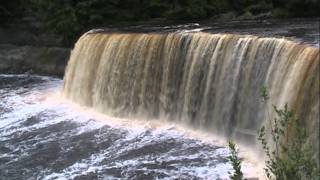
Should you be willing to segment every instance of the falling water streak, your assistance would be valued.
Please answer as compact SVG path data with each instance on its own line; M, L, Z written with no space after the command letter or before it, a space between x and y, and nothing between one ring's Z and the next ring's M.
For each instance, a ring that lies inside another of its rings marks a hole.
M199 32L195 33L146 34L140 33L96 33L83 35L77 42L70 58L66 72L63 92L66 97L82 105L90 106L102 112L119 117L129 117L151 119L163 119L179 122L227 136L232 136L250 143L255 143L255 138L249 132L255 132L267 119L267 107L272 104L281 107L286 103L296 111L299 118L308 126L312 133L319 133L315 125L319 123L319 48L300 44L284 39L260 37L248 35L212 34ZM270 93L270 104L265 104L260 101L260 91L261 86L266 86Z

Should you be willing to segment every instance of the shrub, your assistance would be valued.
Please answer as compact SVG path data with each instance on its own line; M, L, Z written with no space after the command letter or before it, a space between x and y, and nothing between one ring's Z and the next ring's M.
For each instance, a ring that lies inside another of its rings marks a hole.
M234 171L233 173L229 172L230 176L230 179L235 180L242 180L243 178L243 174L241 170L241 166L242 160L239 158L238 154L238 150L235 143L233 141L229 141L228 146L231 154L230 155L228 158L228 159L231 163Z
M316 161L313 157L313 149L310 143L308 143L308 134L307 130L298 119L295 119L294 112L285 104L284 108L280 109L273 105L273 109L276 114L276 116L273 121L269 118L269 133L265 126L262 126L258 133L258 139L261 143L267 158L264 169L268 179L282 179L286 180L297 179L309 179L307 180L319 179L319 169ZM261 95L265 102L269 99L266 88L261 88ZM273 142L269 142L267 139L267 134L270 134Z
M289 107L286 103L282 109L281 109L273 105L273 109L276 115L272 122L268 111L269 129L266 128L266 126L262 126L260 130L258 130L258 139L261 143L267 159L265 162L265 172L268 179L287 180L302 180L300 179L316 180L320 179L320 169L314 156L314 150L311 143L309 141L309 136L306 128L299 120L295 118L294 112ZM229 147L231 154L228 159L232 164L234 172L230 177L231 179L236 180L243 179L243 174L241 171L241 161L238 157L238 150L233 142L229 142ZM269 98L267 88L263 87L260 92L264 102L267 102ZM269 134L273 142L268 141Z

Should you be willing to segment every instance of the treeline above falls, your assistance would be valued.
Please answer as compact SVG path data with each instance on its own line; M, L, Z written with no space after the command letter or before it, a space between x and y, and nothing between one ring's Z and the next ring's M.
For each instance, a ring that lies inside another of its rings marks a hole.
M286 103L294 110L300 120L310 129L312 134L318 133L319 107L319 49L311 46L300 44L284 39L261 37L246 35L195 33L153 33L149 34L137 33L87 33L80 38L76 44L69 61L65 76L64 96L82 105L92 107L98 111L117 117L167 120L185 124L229 137L234 136L240 139L248 140L252 137L249 132L255 132L267 120L269 110L272 119L271 103L281 108ZM269 92L270 98L267 104L262 102L260 96L260 89L265 85Z
M78 36L82 33L92 28L111 26L110 24L117 25L122 25L151 24L173 24L193 21L200 22L202 21L212 23L218 21L223 23L227 21L257 19L255 20L274 18L314 18L319 17L320 3L316 0L53 0L2 0L0 3L0 27L9 25L15 21L19 21L18 24L23 24L22 20L27 21L27 25L32 26L33 31L46 33L49 32L59 35L62 39L62 43L66 46L71 46ZM22 30L27 26L21 26Z

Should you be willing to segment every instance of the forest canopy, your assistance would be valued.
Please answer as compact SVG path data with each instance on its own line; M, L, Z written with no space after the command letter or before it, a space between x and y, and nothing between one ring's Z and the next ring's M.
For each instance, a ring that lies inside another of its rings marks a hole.
M210 19L217 20L222 18L231 19L241 16L251 17L266 14L271 17L283 18L284 17L317 17L320 10L319 0L10 0L0 1L0 23L3 25L12 20L20 18L24 16L30 16L36 18L43 23L47 30L51 31L58 34L62 34L66 41L72 40L81 33L95 27L99 27L111 24L116 24L126 22L157 21L161 22L168 21L206 20Z

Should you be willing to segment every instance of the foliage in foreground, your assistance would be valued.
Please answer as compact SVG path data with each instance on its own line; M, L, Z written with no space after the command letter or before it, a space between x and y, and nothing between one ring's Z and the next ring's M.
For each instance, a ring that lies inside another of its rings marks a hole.
M310 142L308 142L309 136L306 128L299 120L295 118L294 112L285 104L284 108L281 109L273 105L273 109L276 115L276 116L272 121L268 113L269 122L268 129L263 125L258 132L258 139L261 143L267 159L265 162L265 174L268 179L287 180L302 180L300 179L316 180L320 179L320 170L318 165L314 156L314 151ZM239 180L243 179L243 175L241 171L241 161L236 161L239 159L237 153L234 153L235 149L235 145L229 143L229 147L232 159L229 158L233 166L234 172L230 178L234 180ZM261 95L265 103L269 99L267 90L264 86L261 90ZM273 142L268 141L269 134Z
M235 180L242 180L243 178L243 174L241 170L241 165L242 161L239 157L238 154L238 150L235 143L233 141L229 141L228 146L231 154L230 155L228 158L232 165L234 171L233 173L229 172L230 176L230 179Z
M272 178L288 180L295 179L306 179L310 180L315 179L319 179L319 169L315 158L313 157L314 153L310 142L308 142L309 136L306 127L302 123L302 122L295 118L294 112L285 104L284 108L280 109L273 105L273 109L277 116L272 121L269 117L269 133L265 126L262 126L258 133L258 139L262 145L264 151L267 157L264 170L268 179L272 179ZM265 102L269 99L268 94L265 87L261 91L261 95ZM271 134L272 141L272 145L267 139L267 134Z

